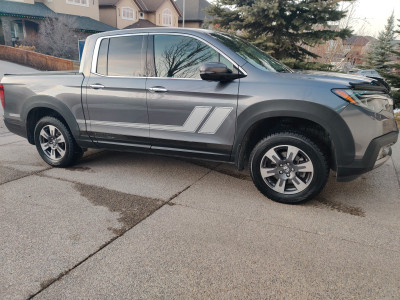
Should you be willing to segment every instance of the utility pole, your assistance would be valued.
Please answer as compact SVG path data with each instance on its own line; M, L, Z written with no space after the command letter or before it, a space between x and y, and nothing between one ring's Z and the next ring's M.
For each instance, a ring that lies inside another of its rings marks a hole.
M185 25L185 0L183 0L183 19L182 26L184 29Z

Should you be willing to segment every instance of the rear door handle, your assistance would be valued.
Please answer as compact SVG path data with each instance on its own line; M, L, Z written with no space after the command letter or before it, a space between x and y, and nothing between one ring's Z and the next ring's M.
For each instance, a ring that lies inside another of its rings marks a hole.
M154 87L149 88L147 89L151 92L161 93L164 93L168 91L166 88L158 86L156 86Z
M91 84L90 87L94 89L103 89L104 87L104 85L100 84Z

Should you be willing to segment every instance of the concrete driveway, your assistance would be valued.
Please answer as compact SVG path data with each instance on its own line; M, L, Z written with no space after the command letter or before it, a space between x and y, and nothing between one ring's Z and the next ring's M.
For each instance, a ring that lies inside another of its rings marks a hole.
M263 197L252 184L247 172L236 172L230 165L199 162L140 154L90 150L78 165L67 169L52 169L42 161L35 148L23 139L10 134L3 126L0 134L0 299L234 299L400 299L400 198L399 194L400 144L396 145L393 158L383 166L349 183L336 183L332 173L324 192L308 204L292 206L275 203Z

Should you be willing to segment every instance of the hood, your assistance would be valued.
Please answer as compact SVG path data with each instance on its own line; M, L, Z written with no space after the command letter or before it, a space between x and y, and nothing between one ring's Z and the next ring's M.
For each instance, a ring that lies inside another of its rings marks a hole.
M364 90L377 91L382 91L388 93L390 90L389 86L384 82L386 81L373 78L369 78L364 76L339 73L332 72L310 71L300 71L302 72L286 73L280 73L283 75L294 79L314 81L316 83L325 83L331 85L332 88L350 88L358 90L360 89Z

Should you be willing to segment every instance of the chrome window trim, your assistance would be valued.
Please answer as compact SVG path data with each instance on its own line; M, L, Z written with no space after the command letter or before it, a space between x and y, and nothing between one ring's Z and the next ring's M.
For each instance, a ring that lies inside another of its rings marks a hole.
M91 70L91 74L92 74L104 77L115 78L120 78L135 79L139 78L160 79L164 79L187 80L203 80L196 78L188 78L166 77L139 76L124 76L108 75L100 74L96 72L97 62L100 45L102 40L107 38L122 37L128 36L147 35L147 36L152 35L172 35L185 36L197 39L204 43L213 49L218 53L224 57L243 73L244 75L248 75L246 71L239 65L233 60L219 49L207 41L197 36L185 33L132 33L128 34L112 35L107 36L99 37L96 42L94 49L94 54L92 59Z

